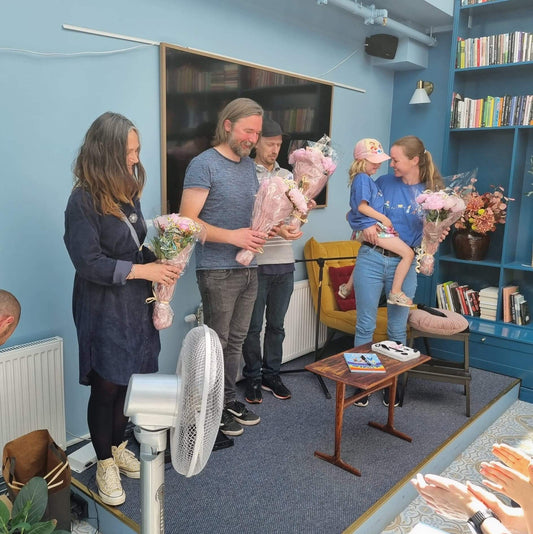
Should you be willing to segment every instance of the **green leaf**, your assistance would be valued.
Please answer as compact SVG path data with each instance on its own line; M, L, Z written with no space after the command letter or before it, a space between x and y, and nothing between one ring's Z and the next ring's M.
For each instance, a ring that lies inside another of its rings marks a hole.
M33 477L20 491L15 500L13 507L13 517L18 516L19 512L25 511L27 515L26 520L31 524L38 522L43 517L48 501L48 489L46 481L42 478L38 477Z
M11 525L9 532L11 533L28 531L27 530L32 527L29 523L22 521Z
M10 517L10 513L8 508L7 507L4 503L0 501L0 532L7 532L7 525L9 521Z
M25 534L48 534L54 532L56 524L55 519L50 521L37 523L27 530Z

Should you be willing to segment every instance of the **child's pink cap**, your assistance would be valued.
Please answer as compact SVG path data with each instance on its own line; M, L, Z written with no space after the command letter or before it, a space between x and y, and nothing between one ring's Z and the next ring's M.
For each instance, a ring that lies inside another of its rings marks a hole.
M354 151L354 159L358 160L361 159L365 159L373 163L381 163L390 159L390 156L385 153L381 144L378 140L370 138L366 138L357 142Z

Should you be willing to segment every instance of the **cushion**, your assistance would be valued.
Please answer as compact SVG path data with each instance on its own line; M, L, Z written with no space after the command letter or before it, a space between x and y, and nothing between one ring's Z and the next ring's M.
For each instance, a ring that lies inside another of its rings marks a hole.
M460 314L453 311L443 309L439 309L446 317L439 317L421 309L410 309L408 321L409 325L417 330L431 334L450 335L456 334L468 330L469 324L466 318Z
M355 295L353 289L347 299L344 299L337 293L340 286L348 281L352 274L354 266L354 264L338 267L329 267L329 275L332 287L334 291L335 298L338 308L342 311L352 310L356 309Z

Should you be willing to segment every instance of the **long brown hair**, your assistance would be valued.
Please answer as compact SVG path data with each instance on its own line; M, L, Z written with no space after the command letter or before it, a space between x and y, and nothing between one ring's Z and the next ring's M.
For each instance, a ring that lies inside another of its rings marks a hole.
M256 102L248 98L237 98L227 104L223 110L220 113L217 124L213 142L213 146L221 145L227 141L230 133L225 130L224 124L225 120L229 120L232 124L243 118L254 115L263 116L263 108Z
M140 161L134 166L133 175L129 171L127 165L127 141L129 132L134 131L139 135L137 129L131 121L118 113L106 112L97 118L92 124L86 134L73 168L75 177L74 188L83 188L91 194L96 211L104 215L113 215L119 218L123 217L119 203L133 204L136 198L140 196L145 183L145 171Z
M405 155L411 160L418 155L419 161L418 165L421 183L425 184L426 188L434 191L442 189L444 186L441 174L435 165L431 154L424 146L423 142L417 136L405 136L394 142L392 146L398 146L402 147Z

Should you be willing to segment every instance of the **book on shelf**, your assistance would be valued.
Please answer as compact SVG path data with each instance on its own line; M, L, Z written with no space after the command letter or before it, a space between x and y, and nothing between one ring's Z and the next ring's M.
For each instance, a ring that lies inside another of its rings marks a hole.
M508 323L512 321L511 310L511 294L517 292L519 288L517 285L510 285L502 288L502 300L503 318L503 322Z
M344 353L344 358L350 371L356 373L384 373L387 371L376 353Z

